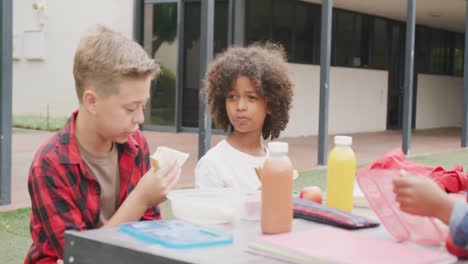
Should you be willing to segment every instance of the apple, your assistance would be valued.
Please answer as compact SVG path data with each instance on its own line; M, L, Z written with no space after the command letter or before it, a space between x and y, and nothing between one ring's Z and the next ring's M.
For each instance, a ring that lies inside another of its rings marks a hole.
M302 187L300 194L300 198L311 201L317 203L321 204L322 202L322 192L319 186L307 186L303 188Z

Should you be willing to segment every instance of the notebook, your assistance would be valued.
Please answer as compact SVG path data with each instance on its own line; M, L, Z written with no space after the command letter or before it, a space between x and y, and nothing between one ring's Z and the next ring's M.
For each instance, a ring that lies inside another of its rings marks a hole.
M169 248L178 248L176 249L201 247L228 244L233 244L233 236L227 233L214 230L182 220L155 220L151 221L141 221L125 223L119 226L119 230L122 232L149 243L156 243Z
M296 263L357 263L364 264L368 263L391 264L397 263L401 264L436 263L454 263L457 259L444 251L438 251L437 248L432 249L420 247L416 245L404 244L375 238L356 233L356 231L350 231L329 227L318 227L310 230L274 235L265 235L260 237L254 241L249 243L247 251L253 253L271 257Z
M364 228L375 227L379 225L379 223L372 219L349 213L320 204L299 198L294 198L294 217L330 225L343 228L350 229L359 229Z

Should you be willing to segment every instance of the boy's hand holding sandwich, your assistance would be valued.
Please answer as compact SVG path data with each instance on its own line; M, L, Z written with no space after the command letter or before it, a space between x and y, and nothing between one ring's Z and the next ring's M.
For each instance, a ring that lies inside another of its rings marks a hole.
M188 158L189 154L165 147L158 147L155 153L150 158L151 164L153 168L148 171L142 178L135 189L144 203L147 207L158 204L166 199L166 196L170 190L174 188L179 179L182 166Z

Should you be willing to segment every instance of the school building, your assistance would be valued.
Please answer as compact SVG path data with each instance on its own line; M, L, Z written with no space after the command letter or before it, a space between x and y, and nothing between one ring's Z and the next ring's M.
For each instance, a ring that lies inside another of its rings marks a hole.
M162 65L162 75L154 85L145 128L172 131L197 131L200 78L201 1L192 0L105 0L99 1L25 0L13 2L13 115L45 115L48 110L51 116L67 116L77 107L72 72L73 53L81 34L88 28L97 23L107 25L141 42L145 49ZM377 131L402 128L405 43L407 0L334 0L332 16L328 129L329 134ZM321 33L321 1L277 0L215 0L213 46L215 54L232 45L245 45L253 42L270 40L283 44L287 51L291 75L296 85L290 122L283 136L317 135L319 123ZM460 126L462 115L464 25L466 4L464 0L426 0L416 1L416 21L414 59L412 127L418 129Z
M205 132L208 125L199 130L199 121L204 105L199 103L199 92L204 67L212 49L215 54L232 45L244 45L259 41L272 41L280 43L286 48L291 76L295 84L295 91L289 124L282 136L292 137L318 134L322 143L327 135L402 129L403 142L407 141L411 128L424 129L447 127L462 127L462 146L466 146L468 115L468 84L463 84L466 0L242 0L214 0L193 0L77 0L4 0L0 6L1 50L0 135L0 165L2 176L0 180L0 205L9 185L9 167L11 144L11 116L32 115L68 116L78 107L72 74L73 56L80 37L87 29L97 24L106 25L138 41L161 64L162 74L153 84L144 129L179 132ZM319 145L319 152L326 153L327 144ZM405 51L413 45L414 49L407 57Z
M231 45L245 45L259 41L272 41L280 43L286 48L290 73L295 84L295 93L288 126L282 136L292 137L309 135L340 134L401 129L408 134L410 127L404 127L405 120L410 120L412 128L421 129L464 126L463 94L464 37L466 0L323 0L324 6L331 11L323 13L321 0L217 0L213 1L187 0L83 0L78 2L66 0L12 0L13 42L12 115L68 116L77 106L72 73L73 54L81 35L94 24L106 25L138 41L161 65L162 75L151 87L151 99L147 107L145 129L179 132L198 132L200 118L204 105L199 103L199 91L208 52L213 49L214 55ZM408 18L415 20L414 37L414 57L412 71L405 71L405 49L410 43L406 35ZM321 58L322 54L329 54L330 68L322 68L326 81L321 81ZM411 80L411 102L405 102L405 72L407 80ZM205 6L213 2L214 6L211 14ZM329 33L330 39L322 38L322 32ZM213 40L206 42L207 37Z

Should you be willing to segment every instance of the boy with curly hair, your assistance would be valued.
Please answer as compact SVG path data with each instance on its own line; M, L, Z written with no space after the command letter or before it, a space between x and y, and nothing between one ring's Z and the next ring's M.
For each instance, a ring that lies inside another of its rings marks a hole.
M159 73L159 67L147 54L140 45L122 35L104 27L97 27L95 31L81 38L80 42L75 54L73 71L79 106L62 129L40 147L35 156L29 172L28 187L31 200L32 211L30 221L31 238L33 242L25 258L25 263L63 263L64 235L65 230L83 230L104 227L112 227L129 221L157 219L161 217L158 206L177 182L180 174L180 169L175 162L156 171L150 168L149 152L147 142L139 128L144 119L144 107L150 96L150 81Z
M255 172L255 168L261 167L268 154L267 148L262 144L261 137L265 140L278 138L288 123L293 93L293 84L289 78L284 49L279 45L268 43L264 45L256 44L246 47L233 47L221 54L210 64L205 79L209 105L211 114L217 127L230 132L228 136L207 152L199 161L195 170L196 184L197 188L207 188L228 187L244 192L252 192L257 190L261 187L261 183Z

